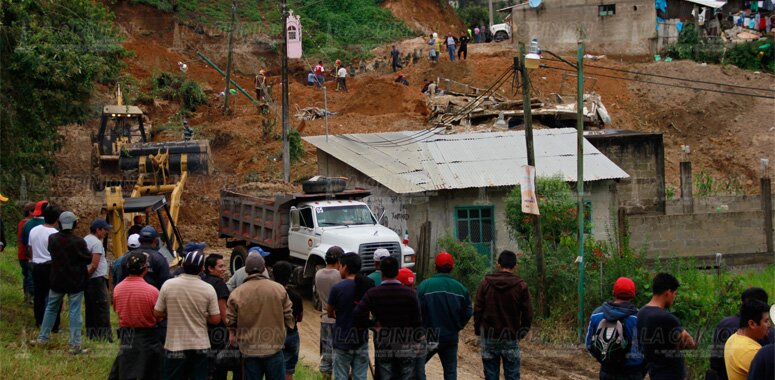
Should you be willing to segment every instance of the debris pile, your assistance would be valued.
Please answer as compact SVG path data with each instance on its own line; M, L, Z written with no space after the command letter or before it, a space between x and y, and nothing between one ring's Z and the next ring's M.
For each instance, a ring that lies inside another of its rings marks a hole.
M295 114L296 119L301 120L312 120L325 117L327 112L328 116L332 116L336 115L336 112L327 111L325 109L317 107L306 107L298 110Z

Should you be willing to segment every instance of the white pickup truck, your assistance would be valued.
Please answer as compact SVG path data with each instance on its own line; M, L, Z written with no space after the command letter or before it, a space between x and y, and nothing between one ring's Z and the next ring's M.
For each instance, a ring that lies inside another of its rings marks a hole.
M512 34L511 27L509 23L503 23L499 24L495 24L491 26L490 31L493 37L492 37L495 42L498 42L510 39Z
M229 266L233 272L242 267L248 250L253 245L272 253L267 257L268 265L280 260L287 260L296 266L292 280L298 285L310 284L317 270L325 266L325 253L332 246L339 246L346 252L355 252L362 258L362 272L374 271L373 254L377 248L385 248L405 267L413 267L415 263L415 251L392 230L381 225L366 204L359 200L371 194L365 188L327 193L305 193L276 195L272 200L226 190L221 190L219 236L227 239L227 247L233 248Z

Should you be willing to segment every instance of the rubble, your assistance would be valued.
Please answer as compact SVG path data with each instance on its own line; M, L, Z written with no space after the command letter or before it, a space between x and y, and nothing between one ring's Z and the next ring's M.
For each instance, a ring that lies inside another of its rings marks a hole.
M327 111L324 109L317 107L306 107L298 110L295 114L296 119L301 120L312 120L325 117L327 112L328 116L333 116L337 114L336 112Z

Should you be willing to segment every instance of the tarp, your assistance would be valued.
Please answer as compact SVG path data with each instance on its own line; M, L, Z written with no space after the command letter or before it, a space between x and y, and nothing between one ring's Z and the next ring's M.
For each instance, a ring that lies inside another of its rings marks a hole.
M692 3L701 5L715 9L720 8L725 5L727 1L704 0L684 0Z

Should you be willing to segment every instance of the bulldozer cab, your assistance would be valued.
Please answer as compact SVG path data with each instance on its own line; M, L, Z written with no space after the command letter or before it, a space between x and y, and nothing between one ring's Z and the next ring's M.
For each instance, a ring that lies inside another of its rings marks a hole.
M110 105L104 107L101 117L99 130L95 140L101 161L107 160L112 161L116 161L121 154L123 146L130 144L147 142L148 141L143 122L143 112L136 106Z
M107 203L105 208L107 212L106 220L114 227L110 230L110 241L114 257L118 258L128 251L127 236L129 221L134 214L142 214L146 216L146 221L157 229L159 233L159 245L158 250L167 260L171 267L177 265L180 260L177 249L182 246L183 241L164 195L155 195L124 198L118 188L113 187L106 198ZM152 218L155 214L156 218Z

